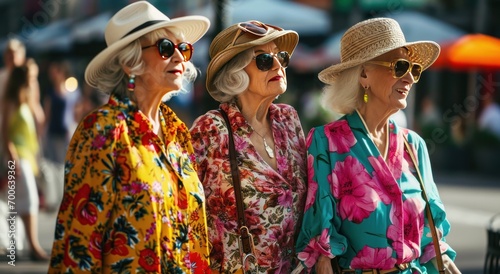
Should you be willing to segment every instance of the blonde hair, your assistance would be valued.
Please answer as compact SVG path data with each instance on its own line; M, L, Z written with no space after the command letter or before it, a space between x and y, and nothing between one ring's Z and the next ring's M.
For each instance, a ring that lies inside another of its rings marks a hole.
M129 77L122 68L125 67L129 67L131 71L131 74L138 75L143 74L145 65L142 59L142 49L140 41L143 40L153 43L161 39L172 35L181 39L185 38L178 29L174 28L167 29L163 28L148 33L131 43L111 56L97 83L97 89L107 94L115 94L133 98L133 93L129 92L127 88ZM193 64L189 61L184 63L186 69L182 77L186 82L193 82L196 78L199 72ZM179 90L170 92L163 98L168 101L171 97L180 93L186 93L189 91L182 88Z
M24 43L18 39L16 38L10 38L7 43L5 49L3 53L3 59L7 67L11 67L20 66L25 63L26 59L26 48Z
M324 87L322 105L326 109L341 114L350 114L361 105L364 91L359 81L362 69L362 65L359 65L340 72L330 84Z
M231 101L234 97L243 92L248 88L250 81L248 74L246 73L244 69L251 61L253 57L253 47L238 54L225 64L217 73L213 79L213 84L217 90L213 90L212 96L221 103Z

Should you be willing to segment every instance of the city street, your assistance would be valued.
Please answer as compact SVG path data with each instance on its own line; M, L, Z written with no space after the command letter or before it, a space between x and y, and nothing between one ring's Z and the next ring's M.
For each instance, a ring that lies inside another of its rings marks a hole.
M435 178L450 221L452 225L452 231L447 239L450 244L458 253L456 263L463 274L482 274L487 245L486 229L493 215L500 213L500 178L494 177L469 174L462 174L458 172L451 174L436 174ZM0 261L0 273L30 273L35 274L47 272L47 263L38 263L23 259L16 261L16 266L9 266L3 257ZM39 218L40 226L40 242L47 251L51 250L55 217L55 213L41 213ZM500 231L500 221L496 224Z

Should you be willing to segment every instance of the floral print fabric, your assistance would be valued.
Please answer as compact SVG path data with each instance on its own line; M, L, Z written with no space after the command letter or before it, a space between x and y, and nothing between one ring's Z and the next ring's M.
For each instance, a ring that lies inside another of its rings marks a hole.
M79 125L68 148L65 169L65 193L57 216L55 234L49 273L83 272L100 273L209 273L208 245L204 193L194 167L194 156L187 128L165 104L160 105L162 129L165 137L163 142L153 131L149 121L130 100L112 96L107 104L86 116Z
M306 161L305 157L306 153L305 138L296 112L292 107L281 104L270 105L269 113L275 145L275 154L278 165L277 171L270 167L257 152L249 138L253 131L235 104L223 104L219 106L228 114L233 133L237 154L246 222L254 238L255 250L259 266L259 273L290 273L294 263L294 245L299 226L305 200ZM242 267L238 241L235 198L230 169L228 146L228 133L226 125L219 111L213 110L201 116L194 122L191 132L199 166L198 173L204 187L207 203L209 233L212 246L211 257L212 268L223 273L233 273Z
M355 112L327 125L311 129L307 139L308 153L308 188L303 225L297 243L298 257L310 271L321 254L332 258L337 255L341 267L355 269L392 269L396 264L410 263L412 268L403 273L410 273L414 270L423 273L437 273L429 260L435 257L431 235L425 215L425 203L421 195L421 188L416 175L415 167L405 149L404 136L406 136L417 158L419 168L424 180L426 191L435 222L442 235L440 246L452 259L456 254L447 244L444 237L448 234L450 227L431 172L430 163L425 143L415 132L398 127L391 119L389 126L389 150L385 161L371 140L359 114Z

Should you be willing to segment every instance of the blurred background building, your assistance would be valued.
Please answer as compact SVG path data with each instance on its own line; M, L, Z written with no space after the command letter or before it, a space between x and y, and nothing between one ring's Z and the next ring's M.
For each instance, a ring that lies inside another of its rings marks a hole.
M208 62L208 47L212 38L222 29L236 22L254 19L288 29L296 30L300 36L300 42L287 70L288 80L288 91L277 101L291 104L298 110L306 133L313 127L331 120L335 116L320 106L322 85L317 78L317 73L328 66L339 61L340 39L344 31L350 26L364 19L381 16L392 17L400 23L408 41L421 40L432 40L438 42L443 48L440 60L426 72L409 97L409 105L405 112L408 127L420 133L427 142L435 168L451 170L455 169L484 171L499 174L500 139L477 125L486 103L486 98L492 97L498 103L500 80L498 73L500 66L500 23L497 15L500 11L500 0L298 0L294 1L278 0L151 0L150 2L170 17L199 14L209 17L212 23L209 33L195 45L193 61L202 73L193 86L193 91L189 94L176 97L169 103L189 126L197 116L218 105L205 91L204 72ZM73 77L77 78L78 89L90 103L84 107L80 106L75 115L77 120L92 108L107 100L84 84L83 73L87 64L93 56L105 47L103 35L106 24L111 15L133 0L0 0L0 48L4 48L7 40L13 36L21 40L27 45L27 55L36 59L40 66L40 82L42 98L50 87L48 68L53 60L64 60L71 64ZM461 58L457 64L449 55L458 56L453 49L464 41L470 43L469 34L485 34L479 48L465 49L466 54L474 53L465 64Z

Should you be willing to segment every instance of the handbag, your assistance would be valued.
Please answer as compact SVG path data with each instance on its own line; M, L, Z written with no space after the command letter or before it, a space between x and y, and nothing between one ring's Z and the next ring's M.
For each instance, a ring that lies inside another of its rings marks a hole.
M417 172L417 178L420 184L422 191L422 196L426 204L425 211L426 209L426 214L428 219L433 241L433 244L436 256L436 260L438 268L438 272L441 274L445 274L445 268L443 263L442 256L440 249L439 242L437 235L437 229L434 222L433 217L428 199L423 182L423 180L417 164L415 155L413 154L413 150L411 149L408 141L406 136L404 136L404 141L406 149L414 165Z
M236 153L232 131L228 116L222 109L218 109L224 119L228 130L229 145L228 147L229 151L230 165L237 210L237 218L239 239L238 240L240 250L242 267L244 273L256 273L256 268L253 270L245 270L248 263L256 265L257 263L257 259L254 254L254 248L253 237L246 225L246 222L244 214L244 207L242 198L241 185L237 161L236 157Z

